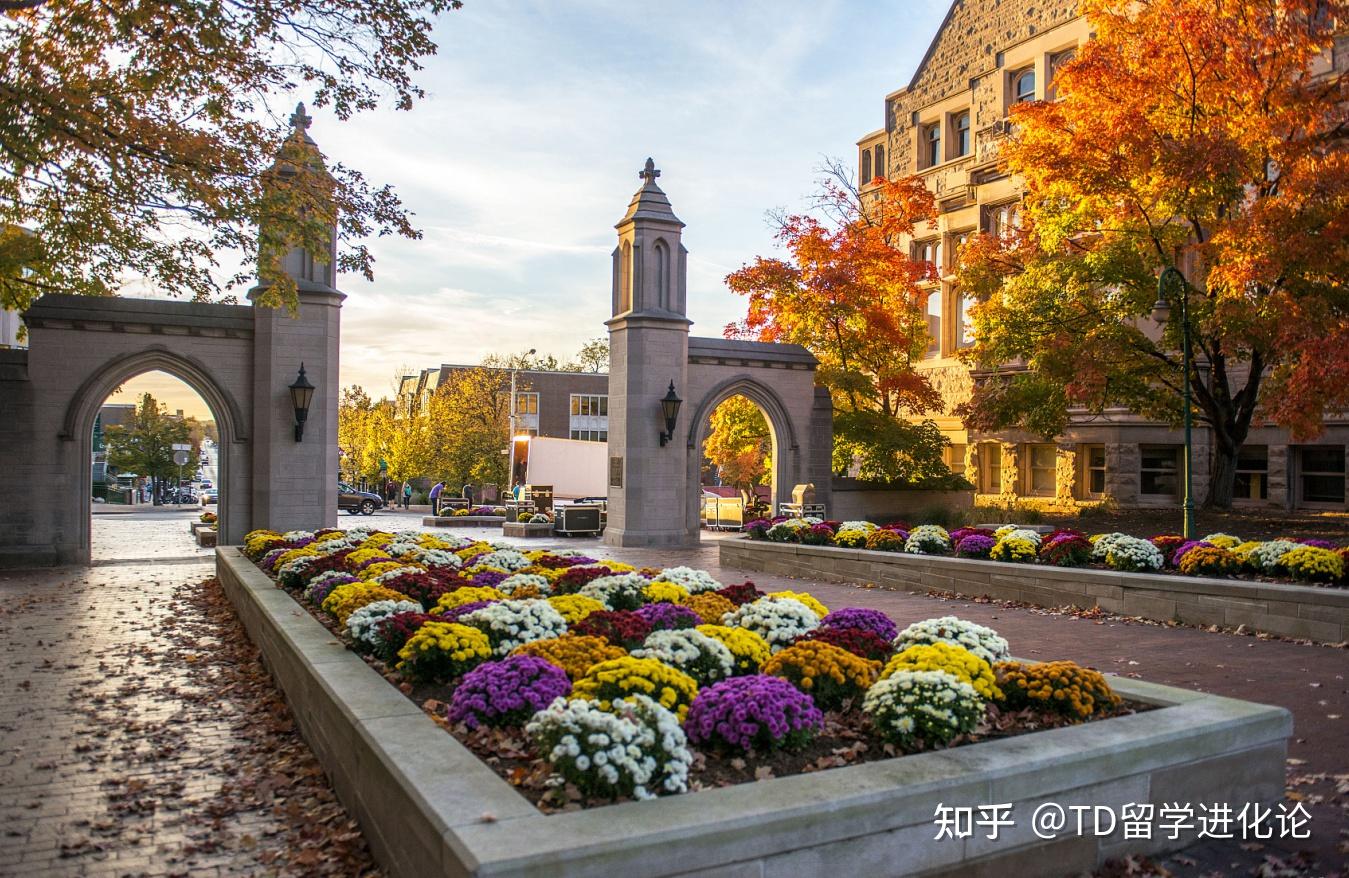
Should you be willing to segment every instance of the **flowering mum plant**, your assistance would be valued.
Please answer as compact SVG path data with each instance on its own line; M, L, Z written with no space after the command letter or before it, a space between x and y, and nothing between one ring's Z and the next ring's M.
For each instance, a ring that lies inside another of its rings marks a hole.
M986 528L968 527L962 527L949 532L949 536L953 544L957 544L959 541L971 536L982 536L990 538L992 541L996 541L996 535L995 530Z
M712 624L718 624L725 614L734 611L736 605L724 597L714 592L706 592L695 595L691 595L683 604L695 612L703 623Z
M656 659L689 675L701 686L732 676L735 670L735 659L727 646L717 639L692 629L678 630L658 630L651 632L642 647L631 652L633 657Z
M706 571L691 568L686 566L675 567L662 569L654 579L658 581L667 582L683 587L689 594L695 594L714 591L723 586Z
M869 534L865 531L859 530L852 530L839 533L834 535L832 540L834 545L841 548L860 549L866 547ZM804 538L801 542L807 542Z
M438 600L434 609L435 612L441 612L448 611L465 604L481 601L494 601L506 599L506 595L497 589L484 586L463 586L442 595Z
M1301 544L1288 540L1277 539L1260 543L1249 550L1246 555L1247 564L1256 571L1267 574L1274 574L1284 569L1283 560L1286 555L1299 548Z
M1164 565L1165 561L1161 551L1149 541L1120 533L1112 533L1101 536L1093 545L1093 560L1102 561L1113 569L1124 571L1153 571L1161 569Z
M750 539L765 539L767 531L771 528L773 523L769 520L765 519L755 519L746 522L743 526L742 531L747 534Z
M1344 578L1345 572L1344 560L1339 553L1331 549L1309 545L1305 545L1288 552L1281 557L1279 563L1294 578L1301 581L1320 583L1334 582Z
M835 540L834 530L827 523L818 523L800 531L800 542L805 545L826 546L833 544ZM864 534L858 534L864 538Z
M576 697L594 700L603 709L610 709L612 704L634 694L648 696L666 709L674 712L681 721L698 690L697 682L693 677L656 659L626 656L595 664L584 676L575 682L573 693Z
M1052 537L1042 543L1039 554L1041 562L1050 565L1062 567L1081 567L1091 562L1093 550L1093 544L1081 534L1065 533Z
M879 734L885 739L904 749L911 749L919 745L944 746L960 735L973 732L986 714L986 703L971 685L944 671L899 671L870 687L863 700L863 709L871 718Z
M474 728L484 725L496 727L524 725L537 712L546 708L556 699L568 696L571 691L571 682L563 670L541 658L529 655L514 655L499 661L486 662L465 674L454 691L447 712L450 721Z
M534 716L525 729L556 774L575 785L583 794L614 799L630 796L639 799L651 799L663 792L679 793L687 790L687 775L693 759L684 732L673 714L645 696L635 695L607 710L590 701L558 699Z
M505 656L518 646L531 641L558 637L567 632L567 623L561 613L545 600L537 599L499 601L461 616L459 622L479 629L487 635L497 656Z
M1236 554L1228 549L1199 544L1186 551L1178 565L1181 574L1192 576L1225 577L1235 575L1242 570L1242 561Z
M492 605L496 601L489 601L481 600L458 605L448 610L441 610L437 611L437 618L446 621L452 621L457 622L461 620L463 616Z
M748 582L725 586L714 593L725 598L737 607L754 601L766 595L757 589L752 582Z
M735 665L733 673L737 675L756 674L764 662L770 658L771 652L769 645L761 636L748 629L714 624L697 625L696 631L717 640L727 647L732 655Z
M547 577L539 574L523 572L517 572L504 579L494 587L508 596L519 596L518 592L524 591L529 592L529 596L549 595L552 589L552 585Z
M580 621L593 613L606 610L605 605L597 600L577 594L569 595L553 595L546 600L559 612L570 626Z
M594 580L604 577L612 576L615 572L607 566L572 566L561 576L554 581L554 593L561 594L576 593L584 586Z
M510 572L517 571L531 565L531 561L522 553L513 549L497 549L474 560L477 565L495 568Z
M526 655L535 656L553 664L561 669L573 680L583 677L593 666L602 662L621 657L626 654L622 648L611 644L602 638L569 633L557 638L532 641L516 648L511 655Z
M408 611L392 614L381 619L376 623L374 652L379 658L387 663L394 663L400 651L421 626L429 621L445 621L439 617L416 611Z
M1040 663L1000 662L994 667L1003 693L1001 701L1007 709L1015 710L1030 707L1082 720L1120 705L1121 700L1110 687L1104 676L1095 670L1084 668L1071 661L1056 661Z
M881 662L887 660L893 652L889 640L879 636L872 631L853 628L828 628L820 627L802 636L796 643L813 640L830 644L844 649L864 659Z
M840 628L848 628L862 630L871 632L888 642L898 634L897 626L884 612L867 608L849 607L830 612L823 616L820 623L821 629Z
M1009 657L1009 646L1007 641L990 628L952 616L944 616L915 623L902 630L892 644L898 653L912 646L922 644L946 643L966 649L991 664Z
M657 603L661 602L672 603L685 603L691 595L683 587L670 582L660 581L652 581L643 590L644 599L648 602Z
M1003 697L998 687L992 665L987 661L966 649L942 642L929 645L915 645L894 656L886 665L879 676L883 679L902 671L944 671L971 685L980 696L988 701Z
M799 542L801 533L813 524L820 523L818 519L809 520L805 518L789 518L773 524L767 531L765 535L768 540L778 542Z
M1202 541L1221 548L1232 549L1244 542L1239 537L1226 533L1218 532L1204 537Z
M1188 542L1183 536L1167 534L1152 537L1149 541L1161 551L1167 564L1176 564L1173 556L1176 550Z
M691 609L681 605L666 603L658 603L641 606L634 612L650 624L652 631L663 630L686 629L695 627L702 622L701 617Z
M611 611L605 610L591 613L571 627L572 632L580 635L597 636L626 650L639 647L653 630L651 624L646 619L631 611Z
M820 616L801 601L791 598L767 596L741 606L722 619L723 624L745 628L759 634L769 645L771 650L775 652L790 645L802 635L818 627Z
M435 606L443 595L461 585L463 581L452 573L448 574L427 570L406 572L388 579L384 584L407 595L425 606Z
M690 707L684 726L690 740L698 746L745 752L798 749L811 741L823 726L823 715L810 696L781 678L763 675L751 675L732 678L702 689Z
M840 647L822 641L802 639L776 653L760 668L763 674L782 677L811 695L817 706L827 710L841 708L847 702L859 696L874 683L881 668L880 663L862 658Z
M821 619L829 614L829 609L821 602L809 593L786 590L769 593L768 597L777 598L794 599L804 604Z
M1037 560L1038 542L1013 535L1008 535L998 539L990 551L989 557L991 560L1009 563L1033 563ZM1013 531L1013 534L1022 533L1019 531Z
M365 583L352 583L334 588L324 600L322 604L322 609L333 616L341 626L345 626L350 615L364 605L383 600L403 601L408 599L406 595L380 585Z
M391 616L401 613L422 613L424 607L413 601L380 600L364 605L355 611L348 617L346 627L349 634L358 647L370 651L376 651L380 645L378 624Z
M1173 550L1169 559L1170 563L1177 567L1181 565L1183 559L1192 549L1199 548L1213 548L1213 544L1195 540L1188 540L1183 542Z
M649 581L635 573L629 573L603 577L593 580L580 588L578 594L598 600L603 603L611 610L635 610L645 603L644 593Z
M418 628L399 651L397 669L406 677L413 680L443 682L466 673L492 656L492 647L487 635L473 627L451 622L427 621Z
M955 553L959 557L978 559L988 559L998 541L993 537L981 534L972 534L961 538L955 543Z
M949 535L945 529L935 525L920 525L910 531L904 547L905 553L918 554L947 554L951 549L951 543Z
M886 529L878 529L867 534L865 548L876 551L899 552L903 551L907 541L907 533Z
M340 571L327 571L316 576L310 580L302 595L307 601L320 606L330 593L338 586L360 582L354 576Z

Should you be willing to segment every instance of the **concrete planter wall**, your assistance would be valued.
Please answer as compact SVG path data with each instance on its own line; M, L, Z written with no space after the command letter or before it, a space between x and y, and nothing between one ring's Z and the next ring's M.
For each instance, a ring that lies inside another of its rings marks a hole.
M1098 606L1107 611L1157 620L1206 625L1246 626L1269 633L1333 643L1349 640L1349 590L1284 584L1007 563L946 557L765 542L739 538L719 542L720 561L723 566L799 577L851 582L869 582L919 593L936 590L1027 602L1042 606Z
M1031 814L1040 803L1120 806L1126 803L1273 802L1281 797L1291 716L1285 710L1122 679L1111 679L1122 696L1161 706L1144 714L838 769L572 813L544 815L398 692L232 547L217 550L217 574L345 806L358 818L381 864L394 876L705 876L770 878L818 874L916 875L973 874L1058 875L1092 868L1105 857L1125 851L1158 851L1182 847L1192 840L1123 841L1121 827L1106 837L1067 835L1048 842L1031 834ZM933 819L938 802L953 806L1012 803L1016 826L994 842L982 836L936 842Z
M506 523L505 516L473 516L427 516L423 518L422 523L423 527L492 527Z

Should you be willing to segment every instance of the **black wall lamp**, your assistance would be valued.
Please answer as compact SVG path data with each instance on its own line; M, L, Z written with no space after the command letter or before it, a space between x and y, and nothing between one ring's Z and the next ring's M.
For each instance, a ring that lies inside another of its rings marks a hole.
M302 362L296 381L289 386L290 393L294 408L295 428L295 441L300 442L302 438L313 395L316 388L307 379L303 363Z
M667 392L660 402L664 420L665 430L660 433L660 446L665 446L673 437L678 414L682 401L677 395L672 380Z

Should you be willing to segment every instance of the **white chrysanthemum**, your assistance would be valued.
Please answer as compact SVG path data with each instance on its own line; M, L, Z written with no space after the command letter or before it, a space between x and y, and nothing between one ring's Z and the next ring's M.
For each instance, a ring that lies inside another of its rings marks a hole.
M495 655L504 656L520 645L533 641L554 638L566 633L567 625L565 618L546 600L536 599L498 601L459 617L459 623L474 627L484 632L492 643Z
M1010 655L1009 643L993 629L951 616L944 616L915 623L901 630L892 643L897 653L913 645L929 645L940 642L964 648L991 664L1008 659Z
M521 552L513 548L499 548L480 557L475 560L475 566L482 566L491 567L511 572L531 566L532 561Z
M1246 556L1249 562L1266 572L1274 572L1285 555L1297 548L1301 548L1302 544L1286 540L1277 539L1259 543L1250 549Z
M1037 532L1029 529L1012 527L1006 534L999 533L999 537L1010 540L1013 539L1019 539L1028 541L1038 548L1042 542L1042 536ZM1003 529L999 527L999 532Z
M517 573L510 576L495 586L498 590L507 595L511 595L518 589L532 586L544 595L551 594L552 586L548 579L540 574L524 573Z
M642 647L631 652L632 656L639 658L653 658L687 673L702 686L732 676L736 665L735 657L722 641L692 629L654 631L645 640Z
M1092 553L1093 560L1104 563L1114 569L1128 571L1145 571L1161 569L1164 564L1164 557L1160 550L1149 541L1126 534L1116 532L1103 535L1094 541Z
M743 605L723 616L721 624L733 627L741 627L759 634L768 642L772 651L776 653L819 625L820 617L805 604L793 598L766 596Z
M391 569L374 577L372 581L376 583L383 584L399 576L411 573L420 573L425 572L424 568L416 565L406 565Z
M914 554L940 554L950 551L951 543L949 534L945 529L935 525L920 525L911 530L904 546L903 552Z
M877 525L868 521L843 521L836 530L836 534L854 531L859 531L866 534L869 534L879 529Z
M404 612L424 612L424 608L420 603L404 600L381 600L362 606L348 617L347 625L348 633L359 644L372 649L380 646L377 630L378 623L392 615Z
M712 577L707 571L694 569L686 566L681 566L663 569L652 581L661 581L673 583L682 587L691 594L721 589L722 584Z
M299 530L286 531L282 536L282 539L287 542L294 542L306 539L311 539L314 535L313 531Z
M638 607L645 601L644 590L651 583L643 577L634 573L599 577L582 586L577 593L582 596L598 600L611 610Z

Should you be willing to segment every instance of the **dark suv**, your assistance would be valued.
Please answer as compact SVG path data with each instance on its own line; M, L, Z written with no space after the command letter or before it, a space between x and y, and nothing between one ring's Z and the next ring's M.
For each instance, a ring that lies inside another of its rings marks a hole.
M348 484L339 482L339 493L338 502L339 510L345 510L352 514L372 515L375 510L384 507L384 500L377 494L370 492L356 490Z

